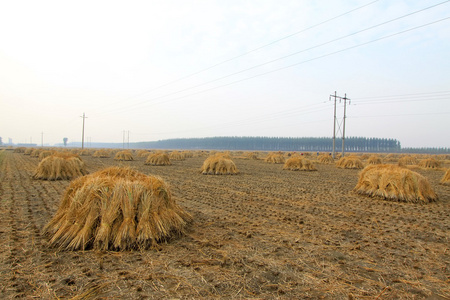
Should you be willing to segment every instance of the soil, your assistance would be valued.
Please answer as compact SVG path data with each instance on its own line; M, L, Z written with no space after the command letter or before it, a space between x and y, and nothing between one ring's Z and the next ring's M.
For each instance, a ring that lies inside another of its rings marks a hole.
M282 165L266 163L262 160L233 159L241 174L232 176L201 175L199 171L205 157L194 157L162 167L144 165L144 158L129 162L118 162L110 158L82 157L91 173L112 165L131 165L143 173L161 176L170 185L173 198L195 218L187 232L148 250L115 252L83 251L58 251L48 246L46 238L41 235L42 229L55 213L69 181L44 181L31 179L39 159L10 151L2 151L0 155L0 298L53 299L343 299L450 299L450 187L438 184L445 170L415 170L428 178L439 197L438 201L424 205L389 201L362 196L351 192L358 180L358 170L339 169L332 165L316 164L318 171L312 172L282 170Z

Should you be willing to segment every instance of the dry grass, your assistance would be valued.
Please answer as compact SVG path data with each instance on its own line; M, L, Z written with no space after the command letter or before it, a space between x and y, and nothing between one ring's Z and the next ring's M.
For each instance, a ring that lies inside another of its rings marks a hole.
M123 150L125 151L120 151L115 154L114 160L123 161L132 161L134 160L133 156L131 152L127 150Z
M42 160L39 164L33 176L33 179L50 180L69 180L81 176L88 174L85 164L79 156L72 154L65 154L59 153L47 157Z
M382 160L380 156L376 155L371 155L368 159L368 164L371 165L382 164Z
M350 156L346 157L342 157L336 162L336 166L339 168L348 169L363 169L364 167L363 163L362 162L358 157L354 156Z
M145 162L146 166L147 165L161 166L172 165L172 164L169 157L166 153L160 152L157 153L149 154Z
M400 166L413 165L417 165L417 160L414 156L407 155L400 157L398 160L398 165Z
M285 162L285 158L283 154L284 153L278 152L270 152L266 158L265 157L265 162L277 164L284 164Z
M140 157L145 157L145 158L152 152L150 152L147 150L138 150L137 152L137 156Z
M41 151L39 154L39 160L41 160L56 153L55 151L45 150L46 151Z
M26 149L25 147L18 147L14 149L13 153L24 153Z
M447 169L447 170L441 180L440 183L441 184L450 186L450 169Z
M192 219L191 215L186 212L172 199L170 191L166 183L160 178L143 174L130 168L111 167L87 176L81 177L71 182L64 195L57 212L53 218L44 228L44 233L50 238L49 244L62 250L82 250L92 248L100 250L119 250L147 248L162 240L169 238L175 233L181 233Z
M205 160L203 164L201 169L201 173L205 175L234 175L239 173L239 172L234 163L227 154L220 153L216 153L216 154L209 157Z
M429 158L427 159L423 159L419 161L419 166L423 168L429 168L433 169L440 168L441 164L439 161L433 158Z
M426 203L439 199L427 179L421 175L408 169L394 165L370 165L361 171L358 182L354 189L355 192L373 197L381 197L385 199L408 202L421 203Z
M109 158L111 156L110 151L109 151L105 149L100 149L96 151L95 151L92 156L98 158Z
M300 156L293 156L286 161L283 168L284 170L299 171L317 171L317 169L312 162L308 159L304 158Z
M169 158L170 160L179 161L185 160L185 154L181 152L177 151L173 151L169 154Z
M332 164L334 163L334 159L333 158L330 154L320 154L317 158L318 162L322 164Z
M23 151L24 155L31 155L31 153L36 149L32 148L25 148L24 153Z
M246 152L244 155L246 159L258 160L259 159L258 157L258 153L256 152Z

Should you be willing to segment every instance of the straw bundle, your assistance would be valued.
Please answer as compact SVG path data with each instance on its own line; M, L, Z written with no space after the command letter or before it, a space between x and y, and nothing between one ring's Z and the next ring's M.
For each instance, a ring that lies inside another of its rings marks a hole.
M433 168L431 169L439 168L441 164L440 163L440 162L433 158L427 158L429 159L424 159L419 162L419 166L423 168Z
M285 162L283 169L287 170L296 171L317 171L316 167L314 165L309 159L303 158L300 156L294 156L290 158Z
M110 152L108 150L102 149L98 149L100 150L95 151L93 155L92 156L92 157L99 158L109 158L110 156Z
M178 151L172 151L169 155L169 159L172 160L180 161L185 160L185 155L182 153Z
M140 157L144 157L146 158L150 153L149 151L145 150L140 150L137 152L137 156Z
M91 151L87 149L83 149L79 151L78 150L78 155L83 156L87 156L91 155Z
M385 199L409 202L422 203L430 202L438 199L438 196L436 195L427 179L421 175L406 168L394 165L370 165L361 171L358 182L354 189L355 192L373 197L381 197Z
M245 154L245 158L247 159L258 160L258 153L256 152L246 152Z
M404 156L400 158L399 157L398 164L400 166L413 165L417 165L417 161L415 157L407 155L408 156Z
M42 150L38 149L34 149L30 154L30 157L34 157L38 158L40 153Z
M328 154L322 154L318 156L318 159L317 157L319 163L324 164L330 164L334 163L334 160L332 156Z
M267 157L265 158L265 162L277 164L280 164L285 163L285 159L283 154L280 152L276 153L272 152L273 153L269 153Z
M358 157L354 156L351 156L347 157L342 157L336 162L336 166L339 168L350 169L363 169L364 167L363 163L361 161Z
M235 175L239 172L234 163L229 157L228 159L226 154L217 153L217 154L209 157L205 160L203 164L201 169L201 173L205 175Z
M39 160L41 160L47 157L52 155L53 153L54 155L54 151L51 151L47 150L45 151L41 151L39 154Z
M19 148L15 148L13 152L14 153L24 153L26 149L25 147L17 147Z
M91 248L99 250L119 250L147 248L162 240L169 238L175 233L181 233L192 219L191 215L186 212L172 199L170 191L166 183L158 177L145 175L130 168L113 167L73 180L66 190L56 214L44 229L44 234L49 237L51 246L57 247L61 250L82 250Z
M24 152L24 155L31 155L31 153L36 149L32 148L26 148Z
M166 153L161 152L157 152L159 153L149 154L145 162L145 165L150 165L159 166L172 165L172 164L169 157Z
M373 155L368 158L368 163L369 165L382 164L382 161L380 157L376 155Z
M126 151L120 151L115 154L114 160L123 161L133 161L134 159L132 153L130 151L124 150Z
M46 157L39 164L33 176L33 179L50 180L69 180L81 176L88 174L85 164L79 156L71 154L57 154Z
M447 169L447 170L444 175L440 182L440 184L447 185L449 185L450 187L450 169Z
M185 151L181 152L184 156L186 158L192 158L194 157L194 153L190 151Z

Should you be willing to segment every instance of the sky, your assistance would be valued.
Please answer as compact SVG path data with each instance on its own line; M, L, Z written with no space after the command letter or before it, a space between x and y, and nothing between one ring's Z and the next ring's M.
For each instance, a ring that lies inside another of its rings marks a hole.
M65 136L71 142L82 142L83 114L85 143L154 141L166 139L223 136L318 137L332 137L334 121L334 94L350 99L336 102L336 137L343 136L345 104L345 136L391 138L400 140L402 147L450 147L450 1L436 0L326 0L322 1L276 0L59 1L18 1L0 0L0 136L5 142L51 145L62 143Z

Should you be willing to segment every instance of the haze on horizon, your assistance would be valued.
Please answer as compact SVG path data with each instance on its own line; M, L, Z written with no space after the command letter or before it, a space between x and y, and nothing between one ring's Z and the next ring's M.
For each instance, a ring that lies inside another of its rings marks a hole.
M328 97L336 91L338 96L346 96L352 100L347 107L346 136L393 138L399 140L403 147L450 147L450 1L327 0L323 1L270 0L250 1L233 0L165 1L0 1L0 135L4 142L41 144L41 136L45 145L60 144L66 136L70 142L81 142L82 114L86 114L85 141L122 143L125 132L132 142L179 138L233 136L331 137L333 128L333 103ZM337 103L337 117L342 122L343 102Z

